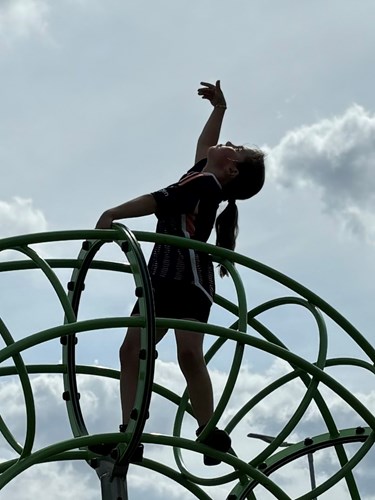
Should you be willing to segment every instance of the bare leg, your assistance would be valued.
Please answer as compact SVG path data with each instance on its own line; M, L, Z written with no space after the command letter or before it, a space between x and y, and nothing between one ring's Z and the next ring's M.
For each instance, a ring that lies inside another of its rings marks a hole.
M178 358L181 369L186 379L190 399L193 409L194 415L198 422L199 427L198 432L208 423L213 413L213 394L211 380L204 360L203 351L203 334L195 332L176 330L176 337L178 352ZM214 428L206 437L202 443L222 452L228 452L231 445L231 440L228 434L222 430ZM203 460L205 465L211 466L220 464L220 460L209 455L204 455Z
M122 424L128 424L131 412L134 406L136 392L138 379L140 342L140 328L136 327L129 327L125 339L120 349L120 363L121 367L120 376L120 391L122 411ZM156 333L156 344L163 338L167 330L158 329Z
M177 345L178 361L183 374L186 380L190 399L193 408L194 414L199 426L206 425L213 413L213 392L210 377L204 360L203 349L203 342L204 334L200 333L180 330L176 330L175 333Z

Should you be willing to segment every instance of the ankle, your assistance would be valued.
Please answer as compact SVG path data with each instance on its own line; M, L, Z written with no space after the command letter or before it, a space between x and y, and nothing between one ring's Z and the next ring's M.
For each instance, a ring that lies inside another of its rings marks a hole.
M200 425L196 431L196 436L199 436L200 435L207 425L207 422L206 424ZM211 430L213 430L217 429L217 427L215 427Z

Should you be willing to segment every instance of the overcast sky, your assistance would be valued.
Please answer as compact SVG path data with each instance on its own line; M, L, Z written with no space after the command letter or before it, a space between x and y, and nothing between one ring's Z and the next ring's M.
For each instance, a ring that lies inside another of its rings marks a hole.
M2 172L0 187L0 237L50 230L93 228L102 210L175 182L193 163L196 140L210 112L210 104L196 96L200 81L220 81L228 103L221 139L261 147L267 152L266 186L255 199L240 203L240 231L237 250L296 279L338 309L372 343L374 319L375 179L373 172L375 160L374 30L375 6L371 0L232 0L175 1L115 0L0 0L0 161ZM62 322L62 311L41 276L25 272L0 276L0 315L16 339ZM100 498L99 482L94 472L84 463L43 465L24 473L4 490L10 499L27 500L31 498L96 500ZM245 432L279 433L305 391L296 383L295 391L285 390L250 413L242 427L234 432L239 455L248 461L263 448L260 442L244 443ZM59 377L41 376L32 378L39 411L37 448L70 436ZM117 431L120 413L117 383L82 378L80 387L83 409L91 432ZM91 317L129 314L133 299L131 288L120 279L93 272L88 284L81 315ZM317 334L309 316L290 306L264 320L290 349L310 360L316 359ZM223 415L223 424L252 395L289 369L283 361L248 350L231 408ZM79 344L79 362L118 368L117 351L124 333L119 332L86 335ZM193 498L171 483L133 466L129 479L132 498ZM1 413L21 443L24 431L23 397L16 378L1 381ZM175 363L174 341L171 334L160 348L156 379L181 394L185 383ZM242 271L250 307L289 292L252 273ZM375 412L374 381L357 369L341 370L340 380ZM306 492L308 481L306 463L302 459L279 475L279 483L293 499ZM329 356L365 356L337 329L330 324ZM155 396L147 431L171 433L168 407ZM230 348L216 360L211 371L217 397L221 392L232 357ZM58 363L61 345L56 341L25 355L26 361ZM314 409L290 438L297 440L326 431ZM373 452L358 474L363 499L374 500L371 481L375 459ZM359 425L358 417L327 391L341 428ZM338 467L333 454L315 454L319 482ZM43 256L76 257L80 245L59 244L40 250ZM155 217L124 221L131 229L154 231ZM350 499L344 483L320 498ZM219 292L231 296L231 283L217 279ZM209 492L215 500L222 500L228 493L228 486ZM0 457L5 460L13 456L9 448L0 441ZM148 456L168 459L168 452L150 448ZM213 320L229 325L230 319L213 310ZM186 422L186 437L193 438L195 422ZM104 250L116 258L121 259L118 251ZM199 466L196 470L202 475L212 473ZM271 498L263 490L258 498ZM194 457L186 458L195 467Z

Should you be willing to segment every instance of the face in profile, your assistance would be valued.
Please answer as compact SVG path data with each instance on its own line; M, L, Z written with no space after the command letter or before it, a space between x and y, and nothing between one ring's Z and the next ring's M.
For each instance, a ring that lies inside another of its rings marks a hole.
M244 146L237 146L229 141L224 144L219 144L208 149L208 158L215 161L215 163L227 163L228 159L234 162L242 163L247 160L250 160L253 152L251 149Z

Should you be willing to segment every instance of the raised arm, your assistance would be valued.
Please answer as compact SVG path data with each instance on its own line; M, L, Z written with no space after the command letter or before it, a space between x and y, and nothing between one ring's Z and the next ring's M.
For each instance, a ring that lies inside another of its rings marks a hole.
M157 205L154 197L150 194L146 194L113 208L106 210L99 219L96 225L96 229L110 229L113 221L118 219L139 217L155 213Z
M214 108L198 139L195 159L195 163L202 159L207 157L207 152L210 147L216 145L218 142L222 123L226 108L226 102L220 86L220 81L218 80L215 85L205 82L201 82L202 88L198 89L198 95L201 95L203 99L208 99Z

